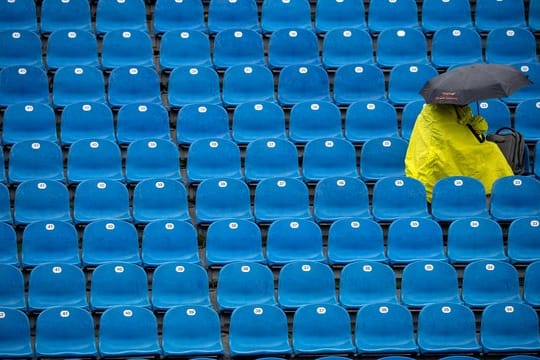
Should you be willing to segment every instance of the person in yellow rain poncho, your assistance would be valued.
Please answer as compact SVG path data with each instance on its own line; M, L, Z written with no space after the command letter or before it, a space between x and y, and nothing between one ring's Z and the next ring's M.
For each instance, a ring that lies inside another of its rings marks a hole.
M485 119L479 115L473 116L471 109L468 105L436 104L426 104L416 120L410 139L405 161L405 174L410 177L418 179L425 185L428 200L430 203L434 185L439 179L450 176L467 176L476 178L481 181L486 190L486 194L490 194L493 182L500 177L513 175L513 171L497 144L488 141L480 142L479 138L487 131L488 125Z

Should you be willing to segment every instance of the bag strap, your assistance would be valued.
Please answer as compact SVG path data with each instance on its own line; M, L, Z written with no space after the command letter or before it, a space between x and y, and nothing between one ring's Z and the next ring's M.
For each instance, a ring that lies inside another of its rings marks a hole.
M473 125L467 124L467 126L472 133L480 143L486 142L485 141L486 139L484 134L480 134L476 133L476 132L472 126Z

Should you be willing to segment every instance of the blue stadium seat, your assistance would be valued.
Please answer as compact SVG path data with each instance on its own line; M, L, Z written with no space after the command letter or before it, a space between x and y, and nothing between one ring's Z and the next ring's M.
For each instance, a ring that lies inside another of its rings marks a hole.
M180 180L181 176L180 172L179 151L175 144L171 141L163 139L141 139L132 142L128 147L126 154L126 159L125 168L127 182L134 183L149 179L163 179Z
M2 246L0 249L0 264L11 265L19 266L19 258L17 244L17 235L12 225L5 222L0 222L0 237L2 240ZM10 216L11 219L11 213Z
M330 264L345 264L360 260L378 261L385 262L387 261L384 248L384 239L382 227L376 222L370 219L343 218L335 221L330 225L328 236L327 251L328 260Z
M270 223L266 237L266 255L269 265L274 266L281 266L292 262L303 261L314 261L325 262L326 258L323 252L323 236L322 231L318 224L311 220L301 219L280 219Z
M209 104L200 105L196 104L191 104L185 106L180 109L177 116L176 137L178 144L183 145L188 145L196 140L204 138L211 138L230 139L229 128L229 120L227 111L222 106Z
M537 0L530 0L529 2L528 15L527 21L530 29L535 32L540 30L540 2Z
M345 116L345 137L354 144L363 143L373 138L392 137L398 137L398 116L395 107L385 101L379 100L373 100L371 101L360 101L354 102L348 106Z
M8 182L12 184L17 184L29 180L54 180L63 182L65 180L63 162L63 156L61 148L55 142L45 141L32 141L28 140L15 143L11 148L9 152Z
M281 69L290 65L320 65L321 61L319 54L317 35L313 31L305 29L293 29L287 28L279 30L273 32L270 36L268 44L268 64L271 69Z
M1 307L0 310L0 334L0 356L8 358L32 358L34 355L32 344L30 329L30 322L26 314L20 310Z
M488 123L488 133L496 132L499 128L504 127L512 127L511 122L511 112L509 106L501 100L497 99L489 99L482 101L478 102L478 106L474 107L473 105L473 114L477 113L487 119Z
M535 240L540 233L540 218L536 216L534 217L523 217L512 221L508 229L507 238L507 254L511 261L517 263L527 263L540 260L540 253Z
M195 66L212 66L212 61L210 47L210 41L208 35L201 31L193 30L169 30L163 34L160 40L159 51L159 63L162 71L170 71L177 67L190 65ZM197 3L197 1L188 1L191 3ZM184 1L178 5L188 3Z
M172 308L165 313L163 320L163 331L162 340L163 352L165 356L219 356L224 354L224 350L221 333L221 325L219 315L210 307L195 305L186 305Z
M369 2L367 17L367 24L371 33L378 33L389 28L419 28L418 6L415 0L402 0L398 1L390 0L374 0Z
M263 33L270 34L276 31L284 29L301 29L312 30L312 26L311 5L309 1L305 0L294 0L290 1L278 0L266 0L262 2L261 13L261 26Z
M209 32L214 34L226 29L237 29L260 30L258 7L255 0L229 1L231 0L211 0L208 5L207 10L207 23Z
M191 1L161 0L155 2L153 13L152 22L154 33L158 36L163 36L166 32L175 30L198 31L206 32L207 30L204 18L204 11L203 2L199 0Z
M273 102L246 102L239 105L234 109L232 123L232 137L234 141L240 144L247 144L259 139L286 139L285 118L285 113L281 106Z
M123 66L146 66L150 67L154 66L153 59L152 39L146 31L140 30L127 30L123 29L112 30L106 33L103 37L101 45L101 65L103 69L110 70L116 67Z
M179 181L171 179L147 179L140 182L134 187L132 202L132 213L135 224L144 224L152 221L164 219L186 221L191 220L189 212L187 192L183 183Z
M8 309L19 309L25 311L27 308L25 290L25 281L22 272L19 268L12 265L4 264L0 264L0 278L4 284L0 290L0 305L3 310Z
M540 209L537 205L540 201L540 182L533 177L523 176L508 176L500 178L494 182L492 189L490 212L495 219L501 221L510 221L520 217L540 215Z
M57 0L46 0L41 3L40 24L40 32L43 34L49 34L57 30L64 29L90 31L92 30L90 4L84 0L71 0L67 1Z
M315 182L327 177L334 176L339 176L356 177L358 176L356 151L352 143L347 140L338 138L318 138L308 142L305 146L304 150L302 163L303 171L303 178L309 182Z
M260 181L255 188L254 209L254 214L257 222L262 223L266 223L281 219L311 219L311 215L309 207L309 193L307 185L299 179L286 177L280 178L271 177Z
M68 30L64 29L52 32L47 39L46 58L46 62L48 69L54 70L66 66L99 66L98 51L98 45L96 36L92 32L83 30Z
M291 347L288 336L288 328L287 317L283 311L276 306L263 304L249 304L235 309L231 315L229 330L229 347L232 356L249 356L282 355L287 355L292 353Z
M5 184L7 181L5 166L1 168L0 169L0 182L1 184ZM0 164L4 164L5 162L5 158L3 150L3 149L0 145Z
M360 154L360 174L363 180L367 182L374 182L385 177L394 176L404 176L404 160L408 145L407 141L398 137L385 137L381 138L374 138L366 141L362 147Z
M315 16L314 20L315 24L315 28L318 33L327 33L336 29L358 29L363 30L367 29L365 14L365 4L361 1L348 0L346 1L327 0L325 1L317 1L315 9Z
M263 252L261 229L252 221L239 219L240 220L217 220L210 224L206 232L205 253L206 266L221 266L238 261L247 262L266 262Z
M246 183L242 180L230 178L212 178L204 180L200 183L196 190L195 219L196 223L208 223L222 219L253 220L253 214L251 208L250 192Z
M14 220L15 224L28 224L32 222L42 220L53 221L57 220L64 221L71 221L69 192L66 186L60 182L52 180L28 180L18 185L15 192L14 203Z
M4 31L0 31L0 45L3 50L1 55L0 53L0 68L17 65L20 66L32 66L43 67L42 50L41 38L34 32L27 30L12 31L6 30Z
M490 31L487 36L485 46L485 54L486 62L491 63L502 63L504 64L537 62L538 58L536 48L536 41L533 33L526 28L497 28Z
M157 139L170 140L169 114L167 110L163 105L155 103L130 103L122 106L117 113L116 130L116 136L118 144L128 144L135 141L145 139Z
M147 13L145 3L143 0L130 0L126 1L112 0L101 0L97 3L95 17L95 30L98 35L103 35L110 31L119 29L128 31L135 30L148 31L146 17Z
M315 65L290 65L283 68L280 72L278 78L278 102L284 106L290 106L303 101L330 101L329 84L329 77L327 72L322 67Z
M91 102L106 103L105 80L102 71L95 67L91 66L65 66L56 71L53 78L52 101L53 105L57 108L62 108L70 104L82 102Z
M515 267L507 262L490 260L478 260L468 264L463 272L462 295L463 300L466 305L472 308L482 308L491 304L509 302L521 302L519 275Z
M9 1L5 0L0 5L0 30L27 30L37 32L39 31L37 20L37 11L35 2L31 0L23 0Z
M114 130L114 121L112 111L108 105L101 103L78 103L65 106L62 112L60 123L60 138L62 145L71 145L77 141L85 139L106 140L116 142Z
M534 146L534 151L533 156L534 160L533 165L534 174L538 180L539 178L540 180L540 139Z
M352 27L344 29L333 29L328 31L324 36L322 46L322 63L326 68L333 69L343 65L350 64L364 65L374 63L374 56L373 41L370 35L367 31ZM338 6L344 2L335 1ZM352 1L355 5L361 3Z
M83 270L77 266L68 264L58 263L48 263L39 265L32 269L29 276L28 291L28 306L30 311L39 311L58 306L69 307L88 308L86 289L86 279Z
M257 65L265 65L264 50L264 45L262 35L254 30L225 29L216 34L214 39L212 56L215 67L219 69L225 69L231 66L238 65L250 66Z
M418 349L414 336L413 318L409 310L403 305L392 303L381 303L377 304L369 304L361 308L357 313L355 329L355 342L358 354L369 354L392 353L415 354Z
M480 340L483 347L483 352L487 354L497 353L536 352L540 350L540 343L538 321L538 317L533 308L526 304L514 303L499 303L488 306L483 312L481 318Z
M0 221L7 223L12 223L13 218L12 217L11 203L11 199L10 191L5 184L0 184Z
M519 103L516 107L514 113L514 123L515 129L521 133L526 141L531 142L535 142L540 141L540 127L535 120L540 116L540 102L536 99L529 99Z
M151 298L153 309L158 310L167 310L176 306L196 306L210 307L209 279L206 270L197 264L178 262L168 262L160 265L154 270L152 281L152 291Z
M460 176L448 176L437 181L433 189L433 195L431 205L431 213L436 220L441 221L451 221L459 219L474 218L487 218L489 215L485 189L482 183L475 178Z
M265 265L253 262L243 261L226 264L219 272L216 290L216 302L220 311L232 311L238 308L248 305L256 306L269 305L276 305L276 301L274 293L274 279L272 271Z
M169 106L173 108L180 108L189 104L206 104L222 105L220 90L220 85L218 73L213 68L201 66L187 66L176 67L170 74L168 88L168 98Z
M140 263L138 240L137 231L133 224L120 220L97 220L86 225L82 235L82 257L83 265L88 266L96 266L104 263L115 262Z
M426 32L436 32L444 28L457 27L473 28L471 8L469 0L424 0L421 6L421 23L422 29Z
M21 262L24 267L31 267L47 263L60 263L74 265L80 265L79 247L78 234L76 228L70 222L60 221L43 220L30 223L24 229L22 233L21 256Z
M103 219L118 220L131 220L129 209L129 196L127 186L119 181L111 180L100 180L94 179L80 182L75 189L73 205L73 218L76 223L81 224Z
M331 304L311 304L299 308L295 313L293 318L292 333L293 352L297 355L332 354L332 353L343 354L351 354L355 352L355 348L352 339L351 320L347 311L339 305Z
M540 307L540 261L535 261L527 266L524 276L523 291L523 298L526 303L534 307Z
M289 116L289 138L295 143L305 143L318 138L342 138L342 125L340 109L333 103L326 101L311 102L309 101L295 104L291 109Z
M36 320L36 356L41 357L96 357L98 353L95 340L95 334L94 321L91 313L86 310L66 305L65 306L52 308L45 310L39 314Z
M104 357L155 356L159 356L162 352L158 337L158 328L156 316L149 310L145 308L133 306L119 306L107 310L101 315L98 336L98 344L100 355Z
M515 92L508 97L502 98L502 100L508 104L515 105L519 104L519 103L529 99L536 99L540 97L540 63L536 62L537 63L531 63L513 64L517 68L526 76L531 80L532 84L529 85Z
M393 67L389 74L388 85L388 94L387 96L390 102L396 105L404 105L410 102L420 100L424 100L420 94L420 90L426 82L428 80L438 75L437 71L432 65L422 64L416 64L412 65L408 64L401 64Z
M156 103L161 104L160 82L158 74L153 68L137 66L120 66L112 70L109 76L108 83L108 97L109 105L113 108L119 108L124 105L132 103Z
M158 266L167 262L177 261L189 263L200 263L196 230L191 223L186 221L170 220L158 220L150 222L144 228L142 235L141 256L144 266L151 267Z
M478 218L472 217L470 218L462 218L454 221L450 224L447 235L447 251L449 260L453 263L467 263L482 259L503 261L508 260L504 250L503 237L503 232L501 226L494 220L487 218Z
M381 222L389 222L401 218L412 217L421 218L430 217L428 210L428 205L426 199L426 191L423 183L416 179L402 176L396 177L387 177L379 179L374 186L372 196L372 212L375 220Z
M245 160L244 164L245 178L247 182L257 182L266 179L276 177L287 177L300 179L300 174L298 162L298 151L293 143L285 139L265 139L261 138L253 141L248 144L245 153Z
M391 263L396 264L407 264L418 260L441 261L447 260L443 246L443 235L441 227L436 221L428 218L420 218L416 219L406 218L401 218L391 223L388 230L387 249L387 255Z
M325 304L333 305L337 304L334 274L330 266L316 261L296 261L284 265L279 272L277 292L278 302L281 307L286 310L290 310L297 309L303 305L314 304L322 305Z
M54 111L50 105L39 103L19 103L8 106L5 110L3 118L2 141L4 145L10 145L27 140L57 141L56 121Z
M6 107L13 104L20 103L43 103L48 104L50 99L49 92L49 83L46 72L40 67L34 66L23 66L13 65L3 68L0 72L0 107Z
M388 265L379 262L359 260L348 264L343 267L340 277L339 294L339 300L341 305L348 309L358 309L368 304L383 303L398 303L397 297L396 276L394 270Z
M411 308L421 308L432 303L461 303L458 284L458 275L456 269L451 265L445 262L439 261L419 260L406 265L402 272L401 287L401 300L403 304Z
M383 68L392 68L397 65L404 64L429 64L427 48L427 39L421 30L414 28L389 28L381 31L378 36L377 41L376 61L379 66Z
M459 27L453 26L439 29L434 32L431 45L431 62L434 67L441 69L445 69L452 66L479 63L483 63L483 46L481 37L474 29L465 27ZM444 4L441 0L435 0L440 2ZM448 5L453 2L447 2Z
M400 127L401 129L400 136L406 140L410 140L410 136L418 115L423 108L425 104L425 100L419 100L413 101L407 103L403 108L401 114L401 125Z
M274 87L274 76L270 69L263 65L253 65L245 66L240 64L229 67L224 73L222 85L222 98L225 106L236 106L248 102L275 102Z
M371 101L386 100L386 88L384 74L380 68L373 64L358 65L356 64L345 64L337 68L334 75L333 94L333 98L337 105L350 105L355 102L360 101Z
M466 306L458 304L453 304L443 303L441 304L429 304L420 310L418 321L418 341L419 349L422 354L445 353L479 353L482 349L476 337L476 322L474 314L472 310Z
M488 32L496 28L521 27L526 27L524 0L511 1L489 0L480 0L475 3L474 13L475 15L475 20L474 25L479 32Z
M124 178L122 167L122 156L120 148L115 142L103 139L101 140L83 139L75 141L70 147L67 156L67 181L71 184L76 184L84 180L97 179L106 179L122 181Z
M122 305L127 306L135 306L146 307L150 306L148 291L148 282L147 275L144 269L137 265L129 263L113 262L108 262L97 266L92 272L90 292L90 302L91 308L95 311L101 311L113 307Z
M326 223L335 221L345 217L364 218L371 218L369 206L369 195L367 186L363 181L356 177L346 176L342 177L338 176L323 177L315 186L313 202L313 211L314 219L320 223Z

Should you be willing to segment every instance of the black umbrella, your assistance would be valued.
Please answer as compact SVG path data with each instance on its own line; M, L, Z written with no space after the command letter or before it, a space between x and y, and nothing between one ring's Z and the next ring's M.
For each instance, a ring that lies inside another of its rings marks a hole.
M521 71L512 66L497 64L473 64L459 67L441 74L427 81L420 92L427 103L452 104L465 105L477 101L486 99L506 97L518 90L532 83Z

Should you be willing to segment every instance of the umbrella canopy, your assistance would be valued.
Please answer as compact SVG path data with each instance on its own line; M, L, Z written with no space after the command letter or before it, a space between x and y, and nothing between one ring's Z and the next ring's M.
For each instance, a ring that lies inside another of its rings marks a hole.
M512 66L499 64L473 64L459 67L439 75L429 80L420 91L427 103L452 104L465 105L476 101L493 98L507 97L512 93L530 84L530 80L519 70Z

